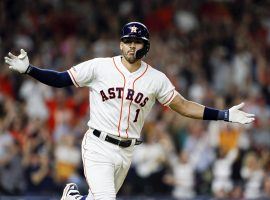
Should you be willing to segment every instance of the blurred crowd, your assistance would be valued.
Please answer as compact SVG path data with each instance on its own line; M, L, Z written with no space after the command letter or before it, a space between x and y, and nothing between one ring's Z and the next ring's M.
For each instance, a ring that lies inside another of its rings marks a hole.
M29 77L10 71L4 63L4 57L10 51L17 55L22 47L26 50L32 64L36 66L63 71L83 61L96 57L114 56L119 54L119 40L121 26L130 21L139 21L146 24L150 32L151 49L144 60L157 69L165 73L184 97L207 106L223 109L228 108L241 102L245 102L244 111L256 114L256 122L250 125L240 125L223 122L194 120L182 117L169 109L156 104L147 119L142 134L143 144L136 147L131 168L119 195L170 195L178 199L186 199L198 196L213 196L219 198L241 199L270 198L270 11L270 2L266 0L218 0L214 1L206 0L146 0L126 1L86 0L73 1L65 0L25 0L21 1L9 0L1 0L0 5L0 56L2 60L0 69L0 195L33 195L61 194L66 182L76 182L82 193L86 194L88 189L82 170L80 143L86 130L89 116L88 98L88 89L71 87L60 89L49 87Z

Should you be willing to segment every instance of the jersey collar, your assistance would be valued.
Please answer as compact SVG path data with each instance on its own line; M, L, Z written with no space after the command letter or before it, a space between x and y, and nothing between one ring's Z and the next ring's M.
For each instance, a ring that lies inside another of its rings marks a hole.
M133 75L135 76L141 74L145 69L147 65L146 63L142 61L141 64L141 65L136 71L132 72L131 72L122 64L121 59L121 55L117 56L115 56L114 59L117 66L122 73L129 76L133 76Z

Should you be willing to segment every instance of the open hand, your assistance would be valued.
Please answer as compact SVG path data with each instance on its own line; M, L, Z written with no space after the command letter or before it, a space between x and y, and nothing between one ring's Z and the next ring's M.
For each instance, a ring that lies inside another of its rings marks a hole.
M235 122L243 124L247 124L253 122L255 120L255 116L254 114L250 114L242 111L240 110L244 105L244 103L241 103L241 104L234 106L233 107L229 109L229 121L231 122Z
M29 64L29 60L26 52L22 49L20 51L20 55L16 56L9 52L7 57L5 57L5 61L9 66L10 64L9 69L16 71L18 71L20 73L25 73L27 71Z

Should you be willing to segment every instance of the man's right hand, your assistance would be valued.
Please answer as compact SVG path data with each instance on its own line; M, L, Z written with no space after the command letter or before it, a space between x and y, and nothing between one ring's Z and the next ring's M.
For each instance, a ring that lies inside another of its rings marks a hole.
M5 61L9 66L10 64L9 69L16 71L18 71L20 73L26 73L27 70L29 65L29 60L26 52L22 49L21 48L20 55L16 56L9 52L7 57L5 57Z

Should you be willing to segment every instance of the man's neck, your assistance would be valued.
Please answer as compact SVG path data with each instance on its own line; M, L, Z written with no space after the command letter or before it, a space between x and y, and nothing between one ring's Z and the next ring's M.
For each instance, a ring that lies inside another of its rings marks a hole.
M128 69L128 71L132 73L133 72L134 72L140 68L141 64L141 60L139 60L134 63L130 63L123 57L121 57L121 61L124 66Z

